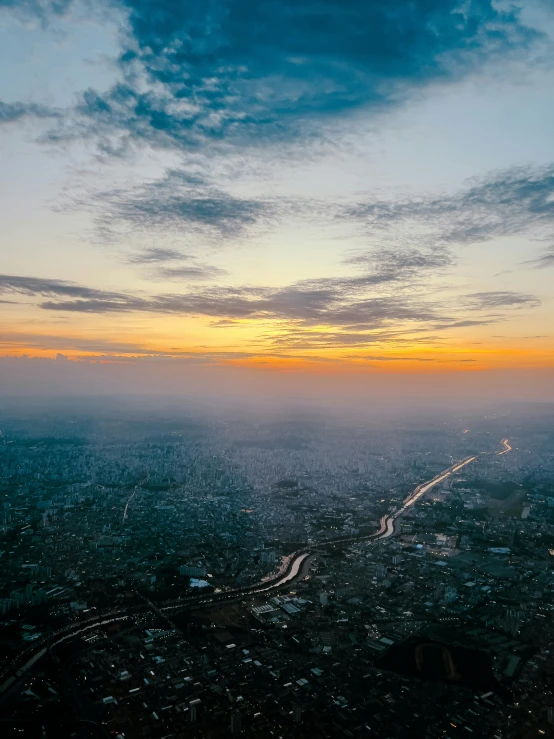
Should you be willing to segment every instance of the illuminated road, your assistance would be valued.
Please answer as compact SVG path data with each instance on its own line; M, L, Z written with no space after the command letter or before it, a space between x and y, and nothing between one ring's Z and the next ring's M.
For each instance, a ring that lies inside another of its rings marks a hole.
M395 532L395 521L420 499L427 492L435 486L477 459L477 454L454 464L452 466L440 473L431 480L418 485L407 497L400 508L393 512L381 518L379 529L375 533L364 536L344 538L330 540L327 544L331 545L353 543L357 541L386 539L392 536Z
M122 521L123 521L123 524L127 518L129 505L134 497L135 497L137 490L136 486L133 492L130 496L127 501L124 509Z
M503 444L505 448L504 449L503 451L498 452L498 456L499 456L503 455L512 450L512 448L509 443L509 439L502 439L501 444Z
M0 675L0 696L3 701L22 683L27 672L43 657L58 644L92 630L116 621L120 621L147 610L153 610L166 618L164 611L172 611L189 608L204 608L214 604L232 600L241 600L277 589L292 581L300 575L306 560L320 548L353 543L360 541L374 541L391 537L395 532L395 521L435 486L459 471L477 459L479 455L474 455L454 464L430 480L419 485L407 496L400 508L382 517L378 531L369 535L329 540L293 553L284 562L276 576L263 580L255 585L203 596L191 596L162 604L158 607L153 604L134 606L105 613L94 617L85 622L69 625L24 650ZM501 455L513 450L506 438L501 441L505 449L497 454ZM126 503L123 518L125 520L129 503L136 493L136 489Z
M394 533L394 520L404 513L407 509L413 505L427 492L435 486L449 477L462 469L467 465L476 460L478 456L473 456L451 466L448 470L441 473L430 481L416 487L414 491L405 500L402 507L388 518L387 525L387 530L378 538L388 538Z

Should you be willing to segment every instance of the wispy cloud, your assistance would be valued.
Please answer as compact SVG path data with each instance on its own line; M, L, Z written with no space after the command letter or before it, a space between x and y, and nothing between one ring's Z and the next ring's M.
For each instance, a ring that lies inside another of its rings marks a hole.
M53 119L61 117L60 111L50 107L34 103L17 102L7 103L0 100L0 125L9 123L20 122L26 119Z
M360 359L368 361L387 362L431 362L438 362L442 363L446 362L461 363L473 363L477 361L475 359L461 358L428 357L398 356L370 355L348 355L348 358L353 359Z
M438 345L444 341L444 337L430 332L430 327L424 324L418 326L397 324L392 326L373 328L359 326L351 327L330 327L325 330L299 325L285 325L277 332L269 331L266 338L271 346L289 349L307 347L318 350L368 346L391 347L405 347L419 344L427 346Z
M484 319L477 320L471 319L456 320L446 319L441 319L441 321L432 327L436 330L443 330L455 328L465 328L489 325L497 322L503 318L498 313L497 315ZM472 306L477 310L479 306Z
M91 338L67 335L52 335L40 333L20 332L7 331L3 330L0 336L0 347L5 348L19 347L23 349L36 349L62 351L70 351L118 354L154 354L159 353L147 348L139 343L113 341L103 338Z
M421 197L391 201L380 201L368 197L366 201L339 208L337 219L358 222L368 234L381 235L394 231L395 240L404 238L413 243L421 242L425 245L444 250L456 245L484 242L496 237L532 232L542 229L550 230L554 228L554 164L543 167L511 169L471 184L468 188L452 195Z
M487 310L510 307L537 307L542 303L536 296L512 291L491 291L470 294L465 297L466 304L470 307L479 310Z
M88 313L116 312L120 313L137 311L211 316L215 318L239 319L243 318L299 321L307 325L359 325L376 327L388 322L401 320L416 321L437 320L441 314L433 304L414 298L409 301L405 298L380 296L360 298L356 293L360 286L356 279L334 279L298 282L281 288L211 286L184 294L164 294L152 296L141 296L125 293L99 290L60 280L18 276L0 275L0 293L14 293L59 298L63 300L50 300L40 303L41 307L51 310Z
M431 362L437 361L437 358L410 357L408 356L401 357L395 356L373 355L350 355L349 358L354 359L361 359L367 361L390 362L400 361Z
M554 164L539 168L518 168L495 174L475 182L455 194L380 201L369 195L363 201L339 204L318 199L237 197L212 184L208 176L181 169L168 170L163 177L129 189L116 189L88 195L72 202L70 208L84 208L91 212L99 234L106 241L125 239L130 232L148 235L176 236L182 241L219 243L256 237L286 220L304 221L323 232L331 225L351 235L352 227L360 229L364 238L381 245L349 255L344 263L363 271L367 285L371 279L373 284L404 281L446 272L457 264L456 247L516 234L524 234L532 238L551 237L554 230ZM161 247L149 249L128 258L134 263L178 260L180 251ZM526 264L539 268L550 267L554 261L554 251L551 247Z
M113 292L86 287L76 283L62 280L13 275L0 275L0 294L20 294L30 296L56 296L65 298L111 300L125 300L126 296L122 293Z
M0 9L8 9L24 18L37 18L46 24L53 16L63 16L70 8L74 4L74 0L0 0Z
M257 232L272 221L277 213L277 203L269 200L236 197L214 186L199 176L191 176L186 170L168 170L163 177L133 188L116 189L97 193L90 193L85 197L74 199L65 205L66 209L84 209L91 212L99 234L105 241L118 240L129 231L150 233L157 232L178 234L183 240L200 233L204 239L211 237L218 241L239 238L247 233ZM129 261L140 263L175 260L181 258L177 250L162 248L152 248L130 257Z
M205 265L187 265L189 266L160 268L155 275L161 279L171 281L181 282L196 281L211 281L219 279L227 274L226 270L213 266Z
M211 285L182 293L143 295L99 290L64 281L0 275L0 293L13 293L50 298L38 303L41 308L52 311L75 313L125 313L140 312L209 317L219 322L250 320L257 322L262 333L269 322L274 327L266 339L272 344L286 346L344 346L370 344L379 341L416 341L418 331L427 342L441 339L433 335L454 328L463 328L494 323L506 319L505 311L514 307L534 307L540 303L534 296L512 292L493 292L469 294L461 306L458 301L429 300L423 291L380 295L371 294L372 284L358 283L359 278L330 278L311 281L302 281L278 288L245 286L237 287ZM479 318L467 317L468 312L496 311Z
M433 250L410 247L387 248L381 247L368 252L362 252L346 259L344 264L349 264L362 269L367 276L373 275L376 279L380 278L384 282L413 282L434 273L439 273L454 265L455 259L452 253L446 248L438 248Z
M539 256L534 259L526 261L527 264L529 264L538 269L543 269L551 267L554 267L554 245L548 248L542 252Z
M101 338L41 333L2 331L0 337L0 352L16 349L20 351L37 350L63 352L84 352L85 356L90 354L121 358L130 357L159 357L187 359L191 361L203 363L216 363L254 359L261 356L270 359L288 359L335 363L341 360L324 356L272 351L266 349L262 352L231 350L210 350L200 346L194 350L172 347L164 350L158 348L154 349L140 342L126 342Z
M192 257L176 249L157 247L152 247L129 255L126 260L130 264L146 265L157 264L168 262L185 261Z
M176 249L160 247L153 247L127 256L126 262L130 264L156 268L152 276L159 280L189 282L187 281L207 281L216 280L228 274L226 270L204 263L200 263L190 254L186 254Z

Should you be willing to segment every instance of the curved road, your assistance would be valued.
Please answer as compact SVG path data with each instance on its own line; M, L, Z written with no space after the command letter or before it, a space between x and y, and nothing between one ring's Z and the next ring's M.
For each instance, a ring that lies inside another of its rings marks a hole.
M274 590L298 577L307 558L323 546L331 546L354 543L358 541L376 540L390 538L395 532L395 521L402 515L432 488L477 459L478 454L455 463L432 479L417 486L407 497L400 508L382 517L379 529L370 535L329 540L311 548L307 547L294 553L288 557L282 570L274 578L263 581L254 585L205 596L192 596L163 604L159 608L162 612L190 607L205 607L213 603L244 598ZM108 612L80 623L67 626L23 651L0 675L0 700L5 700L23 680L27 672L54 647L67 640L112 622L124 620L135 614L152 609L146 604ZM503 454L511 450L507 439L503 439L504 451L498 453Z

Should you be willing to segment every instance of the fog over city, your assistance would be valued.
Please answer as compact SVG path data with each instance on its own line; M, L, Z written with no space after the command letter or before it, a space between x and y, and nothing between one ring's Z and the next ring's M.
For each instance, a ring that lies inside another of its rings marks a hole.
M514 401L554 402L554 371L550 369L479 371L430 371L428 367L418 373L384 371L381 365L390 364L376 358L368 363L372 370L346 372L325 367L309 372L297 368L274 370L262 367L250 368L189 359L148 358L138 359L104 358L93 363L68 361L62 354L57 359L0 357L1 378L0 397L5 399L106 396L127 398L162 397L161 404L185 399L188 404L260 405L292 406L303 405L360 412L376 403L386 411L416 405L435 407Z

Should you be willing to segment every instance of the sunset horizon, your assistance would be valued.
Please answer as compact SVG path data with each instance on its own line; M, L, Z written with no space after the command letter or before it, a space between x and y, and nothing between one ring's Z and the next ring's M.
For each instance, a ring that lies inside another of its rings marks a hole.
M329 3L314 36L310 3L214 6L214 17L123 0L106 0L93 5L74 3L0 3L1 56L9 71L0 92L3 167L0 355L7 357L67 358L72 363L144 363L151 357L250 370L335 376L441 374L554 369L554 241L554 109L551 96L554 19L547 3L531 0L518 8L478 1L466 12L454 2L357 6L351 17ZM370 53L356 36L356 14L373 29Z

